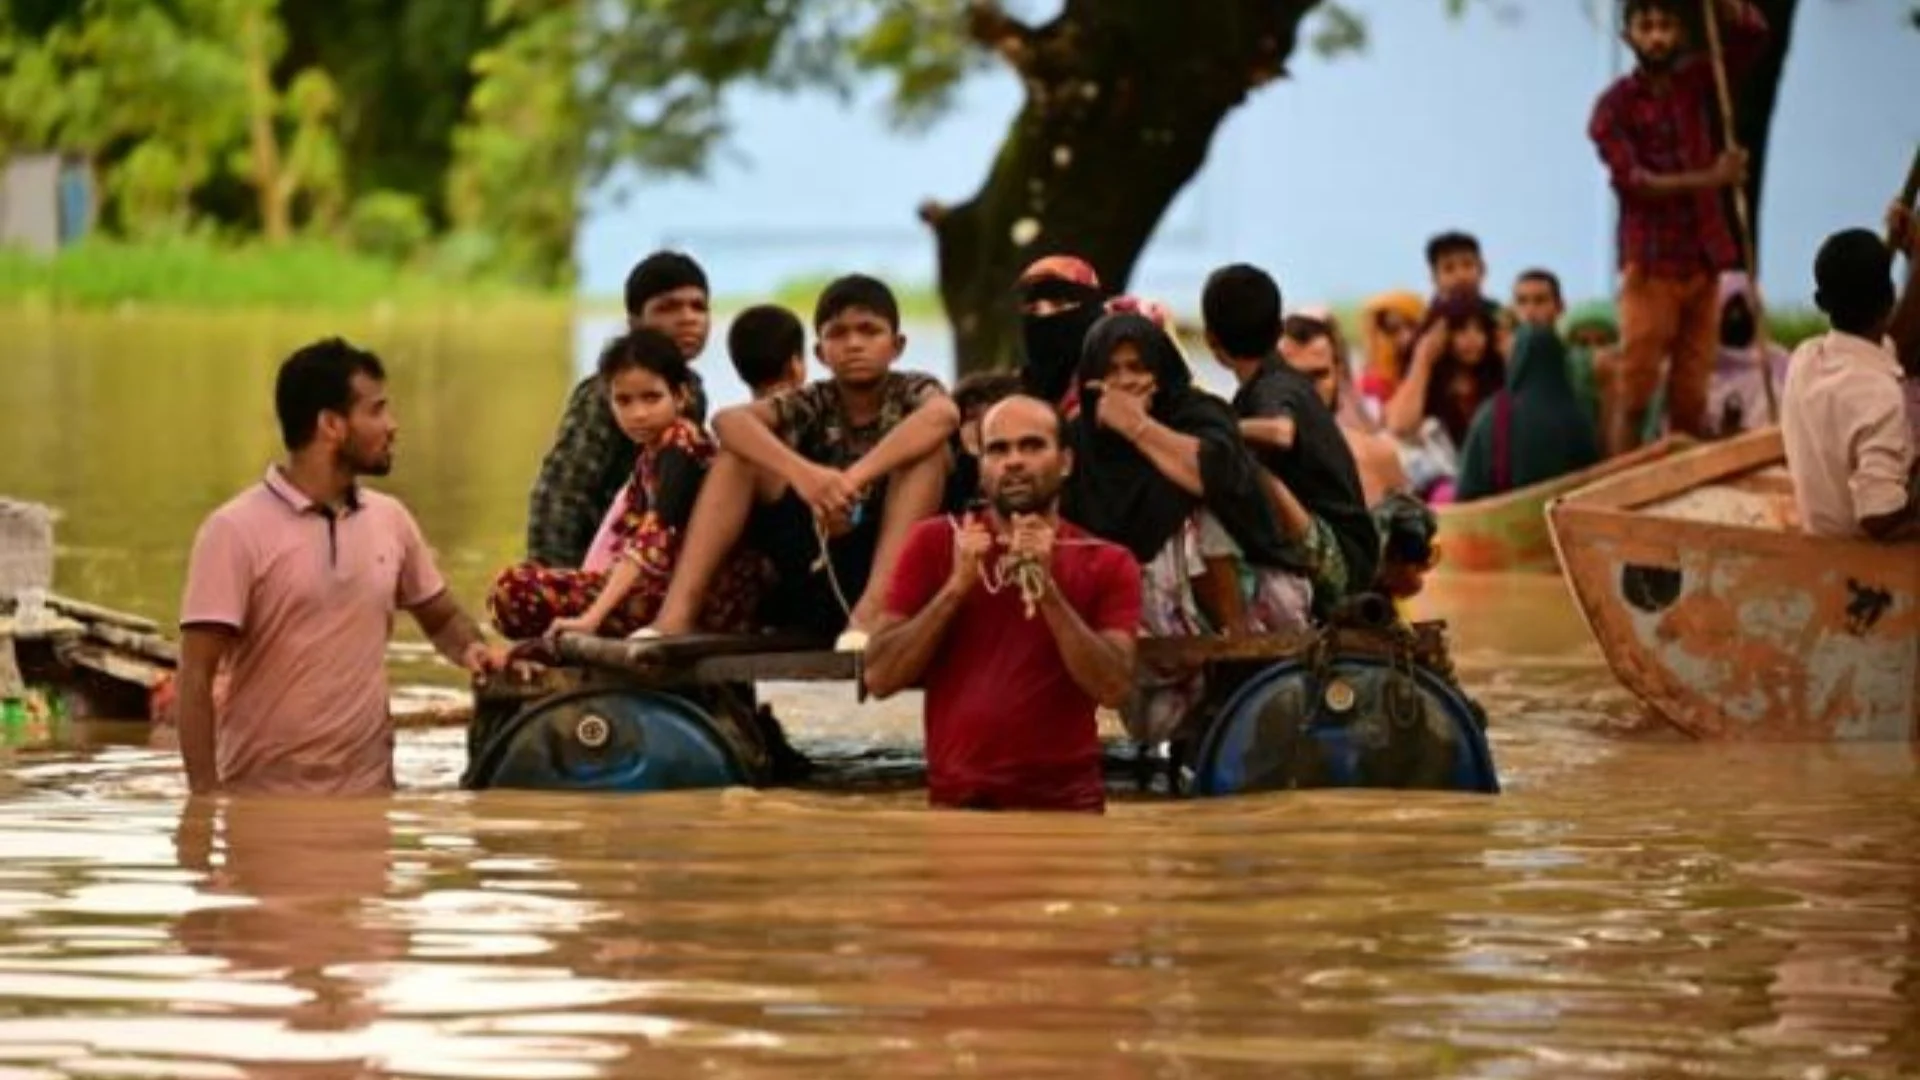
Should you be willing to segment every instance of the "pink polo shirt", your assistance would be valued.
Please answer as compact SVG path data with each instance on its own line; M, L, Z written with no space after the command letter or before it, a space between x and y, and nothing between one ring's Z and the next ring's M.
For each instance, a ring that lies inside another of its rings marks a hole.
M238 633L225 665L231 688L215 724L219 783L229 791L311 794L359 794L391 790L393 737L384 659L396 610L416 607L444 592L445 586L413 517L398 500L360 488L338 516L302 493L274 466L263 481L234 498L207 518L195 540L181 612L181 626L220 624Z

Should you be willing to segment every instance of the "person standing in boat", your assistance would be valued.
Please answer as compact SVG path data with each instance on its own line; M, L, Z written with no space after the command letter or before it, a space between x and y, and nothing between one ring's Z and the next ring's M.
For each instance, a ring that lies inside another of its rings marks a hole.
M885 610L866 652L865 685L879 699L923 685L930 801L936 806L991 810L1101 811L1105 806L1102 760L1096 725L1096 706L1119 707L1132 693L1136 637L1143 607L1140 565L1124 547L1094 538L1061 519L1059 497L1074 460L1065 442L1066 423L1054 405L1020 394L992 407L982 425L982 489L988 503L985 514L927 519L913 526L889 584Z
M1710 58L1686 55L1685 0L1624 0L1624 37L1637 59L1636 70L1618 80L1598 99L1588 129L1619 200L1620 316L1624 339L1620 374L1607 388L1614 397L1603 436L1611 456L1637 447L1666 362L1669 428L1701 438L1709 436L1708 399L1718 344L1719 272L1739 266L1741 253L1723 205L1725 192L1744 183L1748 159L1740 149L1715 152L1711 120L1715 79ZM1769 31L1763 14L1749 0L1715 0L1712 15L1723 26L1728 75L1737 82L1763 54Z
M397 427L389 410L383 367L377 358L334 337L299 349L281 365L275 388L276 410L288 456L259 482L212 513L194 540L181 612L182 642L178 687L179 743L191 790L284 794L370 794L393 788L393 730L384 657L396 608L409 612L443 657L477 674L500 670L506 656L452 598L414 519L396 498L360 487L360 478L388 475ZM229 674L226 700L215 710L215 674Z
M529 500L526 560L542 566L569 569L581 567L599 527L632 472L633 446L615 422L602 378L592 372L572 391L554 442L544 459ZM650 328L671 338L690 365L705 349L711 328L708 281L700 265L685 254L663 251L649 255L631 270L624 287L628 329ZM708 411L704 386L695 370L691 375L686 414L695 425L704 425Z
M1832 332L1801 344L1789 362L1783 400L1783 440L1803 528L1815 536L1885 540L1920 538L1920 487L1914 433L1907 416L1901 379L1903 359L1910 366L1920 358L1920 232L1911 211L1895 206L1888 230L1909 261L1906 285L1897 302L1892 282L1892 252L1879 236L1865 229L1846 230L1827 239L1815 259L1816 303L1831 318Z

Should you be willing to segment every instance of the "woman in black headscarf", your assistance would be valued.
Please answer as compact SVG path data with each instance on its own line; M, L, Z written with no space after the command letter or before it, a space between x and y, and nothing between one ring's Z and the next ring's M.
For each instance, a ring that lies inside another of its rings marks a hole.
M1144 314L1123 310L1103 317L1089 332L1076 378L1080 409L1070 428L1075 462L1063 496L1063 515L1092 534L1127 548L1143 565L1143 631L1155 636L1191 636L1214 632L1276 632L1304 627L1311 605L1311 590L1281 529L1264 473L1246 448L1230 405L1194 386L1190 370L1169 334ZM1134 736L1152 744L1171 736L1201 690L1194 671L1143 680L1143 690L1123 713ZM1194 590L1196 580L1208 582L1206 612Z

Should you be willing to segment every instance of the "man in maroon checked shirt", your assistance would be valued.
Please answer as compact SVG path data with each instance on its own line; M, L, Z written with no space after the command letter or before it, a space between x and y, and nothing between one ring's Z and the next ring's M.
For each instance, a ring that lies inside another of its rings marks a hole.
M1015 395L989 410L982 424L981 485L990 509L961 522L942 516L923 521L912 529L893 573L881 622L865 653L867 687L882 698L914 685L923 685L930 801L937 806L987 810L1102 811L1104 788L1095 706L1118 707L1132 694L1137 630L1141 619L1142 571L1127 549L1095 538L1059 519L1059 494L1073 457L1064 445L1064 422L1056 407L1035 398ZM1012 571L1015 561L1030 562L1030 571Z
M1636 445L1658 385L1662 360L1671 360L1666 383L1670 428L1703 438L1707 433L1708 394L1718 345L1718 274L1741 264L1741 251L1725 212L1724 192L1746 182L1745 151L1715 152L1712 129L1716 92L1711 60L1704 54L1682 54L1688 38L1682 9L1697 6L1685 0L1624 0L1624 37L1637 58L1637 70L1615 82L1598 100L1588 129L1619 198L1621 369L1612 389L1605 441L1608 454L1623 453ZM1737 82L1762 55L1769 31L1763 15L1748 0L1713 0L1723 36L1729 79Z

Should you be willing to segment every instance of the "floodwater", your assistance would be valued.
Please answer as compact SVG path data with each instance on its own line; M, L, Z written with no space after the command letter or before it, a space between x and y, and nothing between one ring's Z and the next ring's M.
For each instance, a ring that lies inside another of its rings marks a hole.
M1395 793L1303 794L1179 804L1121 800L1104 819L930 813L901 785L614 798L459 793L460 732L408 732L398 754L406 794L388 801L184 803L174 762L121 733L0 767L0 1079L117 1078L991 1076L1158 1077L1711 1077L1810 1080L1920 1075L1920 779L1907 746L1735 748L1690 745L1646 729L1601 662L1555 580L1483 578L1442 583L1426 608L1453 621L1465 681L1487 706L1508 793L1492 799ZM128 318L0 324L0 491L61 504L63 589L165 618L177 596L183 549L200 514L262 470L272 454L271 360L316 327L312 320ZM561 318L367 322L353 332L388 352L404 431L391 487L411 502L465 599L517 548L525 485L568 381L570 329ZM911 702L859 707L844 689L816 688L777 696L802 746L852 772L910 759L917 721Z

